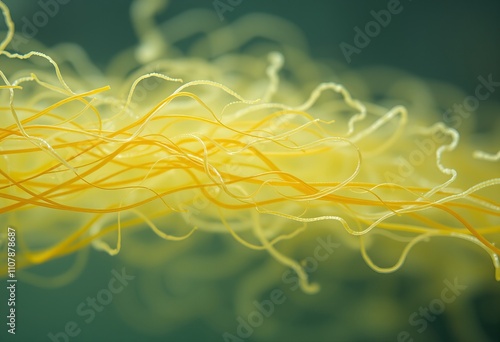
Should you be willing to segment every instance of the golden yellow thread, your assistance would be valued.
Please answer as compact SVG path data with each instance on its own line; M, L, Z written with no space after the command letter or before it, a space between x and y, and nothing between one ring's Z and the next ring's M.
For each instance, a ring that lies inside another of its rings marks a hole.
M267 66L253 57L236 54L209 63L193 59L161 61L156 65L168 66L169 76L155 70L136 77L125 92L116 91L111 77L108 84L88 85L88 80L63 71L56 58L37 51L20 54L7 51L15 31L8 8L0 0L0 5L8 30L0 45L1 70L0 101L0 212L8 220L19 222L20 253L17 266L24 267L41 263L92 246L113 255L122 250L122 231L146 226L163 240L186 240L198 230L229 233L238 242L251 249L268 251L277 261L291 268L298 274L303 291L314 293L319 285L309 283L307 273L299 263L279 250L280 244L296 239L320 225L339 232L340 228L359 239L362 256L370 267L378 272L391 272L400 268L414 245L435 236L460 238L480 246L491 256L499 280L498 248L495 244L500 234L498 192L500 182L491 163L498 162L498 154L475 151L462 142L458 132L442 123L416 128L409 124L412 113L401 105L389 109L354 98L343 84L330 82L311 87L307 92L280 76L281 70L304 62L313 71L301 50L285 45L282 53L269 53ZM125 66L123 80L136 68L154 69L148 62L160 58L169 47L148 50L161 34L150 22L140 25L140 18L151 18L152 13L137 11L135 18L143 43L136 52L142 65L135 65L124 57L115 63ZM369 256L367 236L380 235L407 244L392 267L379 267ZM437 134L445 138L425 157L424 166L414 165L411 174L387 175L398 168L397 157L415 152L414 136L430 137ZM220 35L230 35L231 29L223 29L208 37L210 57L233 50L252 37L246 19L233 27L244 39L237 41L215 39ZM474 169L453 162L459 148L465 148L480 166ZM249 67L235 81L225 74L230 74L228 59L235 62L249 61ZM10 62L22 63L26 71L9 70ZM55 282L65 282L69 275ZM85 70L94 68L84 63ZM7 272L3 262L1 272Z

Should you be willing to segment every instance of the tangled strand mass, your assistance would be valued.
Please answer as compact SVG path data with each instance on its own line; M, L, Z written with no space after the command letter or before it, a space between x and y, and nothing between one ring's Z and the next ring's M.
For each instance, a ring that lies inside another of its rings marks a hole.
M163 240L186 240L198 229L231 234L235 240L252 249L266 250L277 260L297 272L304 292L317 292L318 286L310 282L300 262L279 251L280 240L300 239L300 234L319 225L357 236L363 258L376 272L391 272L400 268L413 245L435 236L459 238L479 246L490 255L500 281L499 248L494 244L500 233L497 171L498 153L475 151L456 130L442 123L430 124L436 119L431 112L412 117L412 111L402 106L388 107L355 99L341 83L321 82L326 67L309 59L299 33L282 21L273 18L274 35L250 32L252 21L244 19L228 27L211 31L185 55L173 44L214 24L203 10L192 11L188 15L206 20L187 20L183 17L156 28L148 28L149 22L136 18L136 30L142 34L140 47L118 55L105 75L92 64L79 46L67 44L55 47L50 56L38 51L9 52L9 45L16 36L7 6L0 2L8 31L0 45L0 209L3 224L17 227L19 234L18 268L42 263L90 246L113 254L120 252L122 230L146 225ZM405 244L392 266L378 266L369 255L377 252L377 245L370 246L371 237L378 236ZM161 31L189 22L191 26L184 35L162 37ZM421 161L415 162L416 141L424 142L426 155L420 151ZM270 40L279 42L275 51L261 57ZM250 48L244 45L258 36L267 40ZM400 163L403 156L410 161L404 171ZM272 20L261 14L260 21Z

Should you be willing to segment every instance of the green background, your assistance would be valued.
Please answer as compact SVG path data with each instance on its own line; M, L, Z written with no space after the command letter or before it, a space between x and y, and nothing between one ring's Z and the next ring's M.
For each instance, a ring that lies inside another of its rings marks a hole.
M461 1L413 1L402 1L404 8L359 55L353 55L350 67L355 69L376 65L386 65L404 70L424 78L439 80L455 84L467 93L473 93L479 75L493 74L493 79L500 79L500 2L495 0ZM385 8L387 1L283 1L244 0L231 12L225 12L225 25L248 13L257 11L276 15L290 20L304 30L314 57L345 61L338 45L343 41L352 44L355 26L361 26L372 19L369 11ZM17 300L19 313L17 326L19 333L14 337L6 336L4 327L0 332L0 341L49 341L46 333L62 330L65 321L79 319L75 313L76 306L89 295L93 295L108 283L111 269L121 269L115 259L92 250L87 267L75 282L62 288L49 290L18 283ZM137 42L129 20L129 1L73 0L61 6L60 11L35 37L49 46L64 41L78 42L91 54L97 64L104 66L114 54ZM143 336L123 324L112 307L108 307L76 338L70 341L222 341L221 331L213 331L201 322L194 322L180 328L171 335L154 338ZM19 24L24 16L28 18L41 9L36 1L5 0L11 10L14 21ZM187 1L172 1L167 11L158 16L159 22L190 8L197 7L213 9L212 1ZM476 299L477 304L489 305L493 316L499 313L500 293L498 284L495 291L487 291ZM484 321L483 326L493 341L500 339L500 320L499 315L491 321ZM478 109L477 131L487 131L498 119L498 115L486 117ZM442 340L450 339L450 335L441 319L433 325ZM62 260L46 266L47 272L63 267L68 261ZM380 275L380 282L400 281L397 275ZM488 101L499 101L500 94L496 92ZM7 296L2 285L1 303ZM411 285L404 285L403 291L411 291ZM5 305L1 304L0 309L3 318ZM314 342L316 337L311 335L310 342ZM425 339L425 333L418 338Z

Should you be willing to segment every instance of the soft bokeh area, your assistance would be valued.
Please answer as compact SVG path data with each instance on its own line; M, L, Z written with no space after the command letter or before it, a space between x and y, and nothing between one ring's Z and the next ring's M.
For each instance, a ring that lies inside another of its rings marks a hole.
M500 164L500 46L500 5L492 0L427 3L416 1L330 1L176 0L104 1L58 0L22 1L4 0L16 27L14 37L7 35L9 20L0 20L0 199L1 341L236 341L240 342L401 341L498 341L500 337ZM10 286L8 254L15 245L15 334L9 333Z

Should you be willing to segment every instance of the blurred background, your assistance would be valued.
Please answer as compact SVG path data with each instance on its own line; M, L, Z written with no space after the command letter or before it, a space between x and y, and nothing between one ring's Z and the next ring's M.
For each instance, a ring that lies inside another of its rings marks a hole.
M401 1L402 10L359 54L353 54L349 67L355 70L371 66L389 66L403 70L425 79L443 81L457 86L467 94L473 94L479 76L493 75L493 80L500 80L500 2L495 0L461 1L411 1ZM291 21L303 30L309 43L312 56L318 59L333 59L347 64L339 45L343 42L353 45L355 25L361 27L373 19L369 11L387 8L388 1L355 1L243 0L230 11L225 12L221 25L226 25L249 13L258 12L272 14ZM19 283L17 292L19 316L16 336L6 336L4 323L0 335L2 341L49 341L48 333L62 331L67 320L78 320L75 310L80 303L106 286L111 276L110 270L121 270L121 260L90 250L87 266L74 282L61 288L50 289ZM76 42L89 52L96 64L104 67L116 53L137 43L129 17L130 0L70 0L60 5L59 12L36 34L36 39L49 46L63 42ZM69 341L223 341L222 332L198 319L179 326L166 334L149 336L125 324L113 304L101 311L90 325L81 324L82 332ZM359 291L359 300L372 295L377 288L397 284L395 296L409 298L419 286L428 286L421 280L403 272L386 275L374 274L356 254L352 267L358 267L361 275L341 284L347 292ZM484 340L500 341L500 286L494 282L491 268L490 280L483 293L473 298L473 308L482 307L476 318L485 333ZM423 303L416 300L392 335L364 336L360 334L359 340L385 340L389 336L396 342L399 330L408 330L416 341L441 340L456 340L457 336L450 331L462 323L449 317L446 311L422 334L415 333L415 328L408 325L408 316ZM191 8L207 8L217 14L212 0L172 0L166 11L156 16L159 23ZM23 18L30 18L41 9L39 1L5 0L19 29L23 24ZM498 124L499 114L482 115L480 107L477 112L476 132L486 131ZM74 257L55 261L36 270L40 273L63 269L74 261ZM335 341L340 339L318 331L311 327L306 341ZM0 312L4 318L6 292L2 285ZM351 304L359 309L357 318L362 319L362 310L378 310L365 307L361 303ZM488 101L496 102L500 101L500 90L496 90ZM256 335L242 341L261 341ZM216 246L224 238L212 237ZM238 322L233 319L228 325L236 328ZM334 271L339 261L332 261L330 265ZM481 256L483 262L492 263L487 257ZM245 277L244 272L240 272L234 277ZM363 279L372 279L369 285ZM266 341L280 341L275 338Z
M500 48L498 41L500 34L500 4L496 0L460 1L445 0L437 2L401 0L401 13L392 16L390 24L358 54L353 54L349 67L355 69L376 65L391 66L414 74L423 78L448 82L457 86L466 92L473 92L479 75L500 75ZM239 4L224 12L221 25L228 24L249 13L256 12L271 14L287 19L305 32L313 57L346 62L339 45L343 42L353 45L355 25L361 28L373 18L369 11L385 9L390 1L317 1L281 0L268 1L260 0L233 1ZM129 12L131 0L88 1L68 0L67 4L61 5L61 15L56 15L37 33L36 38L49 46L62 42L77 42L89 52L96 63L103 66L118 52L138 42L131 26ZM156 16L159 23L191 8L204 8L210 10L217 16L213 0L172 0L167 9ZM22 1L6 0L19 27L24 26L23 16L31 20L40 7L37 1ZM484 120L478 129L486 129L490 125ZM497 91L492 97L492 101L500 99ZM223 3L228 0L219 0Z

